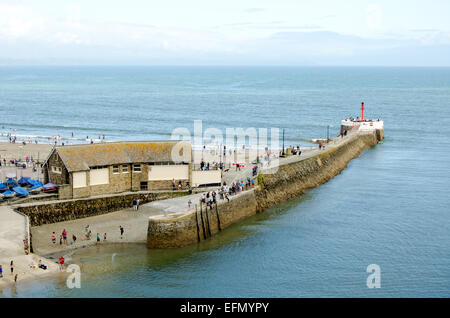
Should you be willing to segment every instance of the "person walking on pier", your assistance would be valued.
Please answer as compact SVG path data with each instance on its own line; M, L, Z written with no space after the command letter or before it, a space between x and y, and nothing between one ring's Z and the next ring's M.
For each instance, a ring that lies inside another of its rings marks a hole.
M3 272L2 265L0 265L0 278L3 278Z
M121 239L123 238L124 230L124 228L120 225L119 229L120 227L120 231Z

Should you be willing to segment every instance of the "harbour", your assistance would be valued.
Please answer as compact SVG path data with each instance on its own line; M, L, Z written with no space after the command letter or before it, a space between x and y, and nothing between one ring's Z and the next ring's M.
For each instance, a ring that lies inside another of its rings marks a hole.
M314 271L313 267L330 270L336 265L336 273L342 268L342 264L353 264L345 276L338 281L343 284L358 278L349 272L359 269L364 272L363 263L367 263L372 259L384 259L382 250L361 250L361 263L358 263L351 252L346 253L338 252L340 246L366 246L366 242L376 242L380 246L387 243L390 237L399 236L411 242L406 245L399 240L388 250L396 249L400 263L405 259L406 251L423 251L426 245L429 251L426 255L436 260L438 255L443 263L435 262L434 268L441 268L439 264L445 264L445 252L436 245L418 242L420 238L425 242L428 237L425 226L435 222L414 208L410 208L416 220L421 220L423 225L411 226L412 219L403 220L404 223L391 221L401 218L402 205L407 207L405 181L414 182L426 172L433 178L422 193L422 199L429 204L436 207L432 200L434 196L429 190L440 191L432 185L439 183L439 178L428 169L416 176L408 174L406 167L411 164L410 158L414 157L425 164L425 157L415 156L415 148L402 146L403 153L397 151L400 140L407 140L403 134L409 130L398 130L381 102L376 104L381 106L380 117L389 122L390 127L383 144L362 154L360 158L351 162L348 168L340 175L316 189L310 190L302 196L277 205L267 211L267 215L256 215L234 225L205 241L163 253L150 250L147 254L144 242L135 247L122 247L121 243L114 244L112 236L110 245L94 246L77 250L71 257L73 262L79 262L78 254L86 262L92 265L83 269L86 273L86 285L94 293L111 287L107 281L112 282L113 278L99 272L100 268L106 267L114 252L119 254L114 258L119 262L121 255L125 258L119 267L114 269L114 273L120 277L123 283L128 279L126 273L130 272L149 281L163 280L170 286L169 278L178 273L192 269L193 263L198 266L191 276L192 281L188 284L193 295L205 295L201 287L205 282L207 264L222 272L229 280L232 275L230 270L236 267L230 259L227 263L220 255L224 252L229 258L243 259L246 252L262 264L270 264L287 273L298 272L299 278L293 281L303 285ZM394 289L402 295L411 295L414 287L406 282L406 275L402 274L405 269L394 267L386 258L387 281L398 282L377 293L385 295L396 295ZM33 286L33 281L19 283L17 291L18 295L37 295L42 288L56 292L60 295L82 295L80 290L65 291L64 286L55 287L53 278ZM183 279L179 278L180 285L166 288L151 288L137 285L136 280L130 280L130 295L181 295L186 290L183 286ZM234 291L239 295L248 296L257 291L231 278L230 284L220 279L218 283L223 289L215 291L214 295L225 296ZM399 187L397 209L390 214L382 213L385 219L378 219L380 211L384 205L379 203L386 188L396 192L390 185ZM308 295L343 295L338 283L334 284L328 294L310 285L304 285L303 292ZM358 188L358 180L369 177L371 189L382 189L379 195L373 192L373 197L362 197L365 192ZM293 245L305 255L299 259L291 250L293 246L288 247L276 238L284 238L286 243L291 236L302 239ZM305 271L288 261L289 266L285 267L276 261L276 257L287 262L286 255L305 265L312 264ZM318 257L321 253L336 247L335 253L346 256L340 260ZM395 167L404 178L394 178L395 173L389 169L391 176L384 174L384 180L377 177L375 172L386 172L387 167ZM242 274L238 275L241 281L251 283L244 277L253 271L250 262L241 266ZM268 259L256 256L263 251L259 247L268 250L279 249L280 253ZM271 277L263 275L255 281L258 287L270 285ZM437 282L428 280L428 285L435 286L434 290L437 295L445 292L445 287ZM286 295L297 295L295 284L285 283ZM344 228L361 239L360 243L352 242L351 237L344 235ZM292 220L300 222L294 230L284 234L282 229L289 229ZM429 136L425 133L417 139L426 149L432 145L422 143ZM362 288L354 290L352 295L369 295ZM435 240L445 239L445 232L437 230ZM439 208L427 211L439 220ZM382 228L386 230L385 234L377 237L373 231ZM347 209L346 205L355 204L362 204L361 208ZM367 233L351 228L355 226L356 221ZM334 118L348 118L348 109L343 116L334 113ZM303 135L315 138L321 134L312 132ZM275 296L276 290L267 289L266 295ZM4 287L3 291L5 295L11 295L10 287ZM144 268L152 268L154 273L143 273ZM324 124L320 129L322 136L326 134L326 128ZM413 272L418 269L407 264L406 268ZM262 239L261 235L267 236L271 243L265 240L257 242ZM158 270L162 270L161 275L166 276L167 280L156 274ZM108 277L104 284L100 284L97 275L103 280ZM284 280L282 275L276 279L277 284ZM341 197L347 197L344 204L339 203ZM371 229L364 219L369 220L374 228ZM110 292L102 295L114 295L114 287ZM148 265L133 267L132 263ZM316 286L325 286L320 282L316 280ZM340 133L335 126L334 136ZM433 163L441 166L441 159ZM306 259L306 255L312 257L310 263ZM285 143L295 145L295 141L288 141ZM95 262L96 257L100 257L99 264ZM326 233L319 229L326 226ZM289 137L293 130L287 129ZM321 238L321 243L312 238ZM405 289L398 289L402 283ZM278 229L278 221L283 225ZM283 257L282 250L288 252ZM416 278L415 282L425 282ZM445 282L445 269L442 276ZM406 165L403 170L399 164ZM22 286L27 283L26 291ZM416 234L416 238L412 237L412 232ZM429 264L426 260L420 264ZM172 260L167 263L164 259ZM399 158L395 162L392 158ZM307 238L307 234L314 236ZM388 159L386 152L390 154ZM328 262L328 266L322 265Z

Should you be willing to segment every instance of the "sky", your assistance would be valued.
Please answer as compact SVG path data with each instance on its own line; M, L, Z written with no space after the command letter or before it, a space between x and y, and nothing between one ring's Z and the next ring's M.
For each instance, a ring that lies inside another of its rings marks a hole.
M121 64L160 65L333 65L406 66L450 66L450 1L446 0L314 0L228 0L224 1L208 0L166 0L162 1L146 0L82 0L76 1L54 0L0 0L0 64Z

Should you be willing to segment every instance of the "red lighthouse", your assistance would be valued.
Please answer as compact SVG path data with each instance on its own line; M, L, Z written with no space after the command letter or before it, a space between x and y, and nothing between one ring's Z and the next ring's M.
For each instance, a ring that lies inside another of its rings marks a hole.
M362 123L364 120L364 102L362 102L361 111L362 111L361 118Z

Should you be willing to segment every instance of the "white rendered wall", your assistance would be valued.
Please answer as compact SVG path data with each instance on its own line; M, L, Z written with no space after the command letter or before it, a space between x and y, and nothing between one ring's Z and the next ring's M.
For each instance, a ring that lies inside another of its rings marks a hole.
M150 181L171 180L175 179L176 180L189 180L189 165L148 165L148 180Z
M109 184L109 170L108 168L105 168L101 169L94 169L90 170L90 184L91 186L96 185L100 185Z
M87 186L86 177L86 172L74 172L73 175L73 188L82 188Z
M192 171L192 184L193 186L197 186L207 184L212 184L221 183L221 171L219 170L211 170L207 171Z

